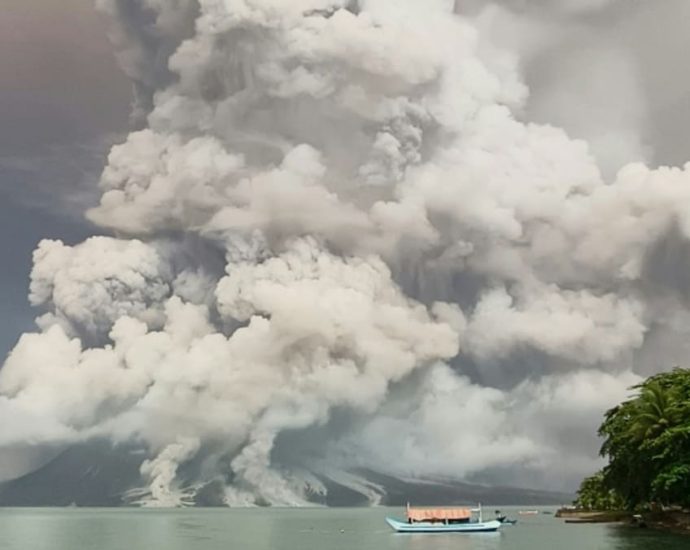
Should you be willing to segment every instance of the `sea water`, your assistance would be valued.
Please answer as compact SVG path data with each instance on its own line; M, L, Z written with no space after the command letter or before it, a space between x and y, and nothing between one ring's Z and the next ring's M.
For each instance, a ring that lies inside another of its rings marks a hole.
M569 525L551 515L519 516L515 507L501 507L502 512L518 519L518 525L503 527L499 533L475 534L395 534L383 521L387 515L400 516L404 510L377 507L350 509L292 509L270 508L244 509L89 509L75 508L53 509L34 509L0 508L0 550L327 550L605 550L690 550L690 538L625 526L607 525ZM493 514L494 507L487 507L487 518Z

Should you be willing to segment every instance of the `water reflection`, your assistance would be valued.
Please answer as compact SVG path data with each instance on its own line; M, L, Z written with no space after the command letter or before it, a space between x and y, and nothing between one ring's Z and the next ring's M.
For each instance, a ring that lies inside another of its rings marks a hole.
M688 550L690 547L690 537L682 535L677 535L664 533L649 529L637 529L625 526L611 528L614 534L613 538L614 542L611 546L616 550Z
M428 550L432 548L436 550L496 550L502 547L503 534L499 532L497 533L486 533L470 534L466 533L458 534L405 534L391 535L397 539L395 547L403 550Z

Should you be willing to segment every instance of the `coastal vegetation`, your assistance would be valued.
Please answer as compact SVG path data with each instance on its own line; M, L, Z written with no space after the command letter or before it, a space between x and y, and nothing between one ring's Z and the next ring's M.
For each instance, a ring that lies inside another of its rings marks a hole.
M575 505L586 510L638 510L675 507L690 508L690 369L676 369L653 376L633 388L635 395L607 412L599 429L599 434L604 440L600 454L609 461L605 468L582 482Z
M575 504L581 509L592 510L644 510L666 508L690 508L690 369L676 369L653 376L633 388L635 395L607 412L599 429L599 434L604 440L601 450L602 456L608 459L608 465L592 476L585 479L581 484Z
M690 534L690 460L690 370L678 368L659 374L634 387L633 397L606 412L598 434L604 439L600 454L608 460L608 466L582 481L575 504L576 510L564 510L560 517L567 517L566 522L579 523L629 521L638 526L648 526L680 533Z

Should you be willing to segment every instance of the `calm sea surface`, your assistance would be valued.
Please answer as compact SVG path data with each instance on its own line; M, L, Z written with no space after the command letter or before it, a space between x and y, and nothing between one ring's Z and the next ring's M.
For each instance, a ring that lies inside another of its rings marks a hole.
M550 515L520 516L518 524L495 534L471 534L403 535L393 533L384 522L385 515L400 515L400 509L213 509L159 510L124 509L0 509L0 549L17 550L254 550L476 550L690 550L690 539L638 529L601 525L567 525ZM516 509L504 507L503 511L517 518Z

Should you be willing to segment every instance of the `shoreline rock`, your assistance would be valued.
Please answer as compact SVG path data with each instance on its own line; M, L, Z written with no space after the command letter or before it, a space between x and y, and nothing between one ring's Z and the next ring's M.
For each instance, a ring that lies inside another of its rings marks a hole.
M661 512L651 512L643 514L644 520L648 527L653 529L675 533L690 536L690 512L686 511L665 511Z

